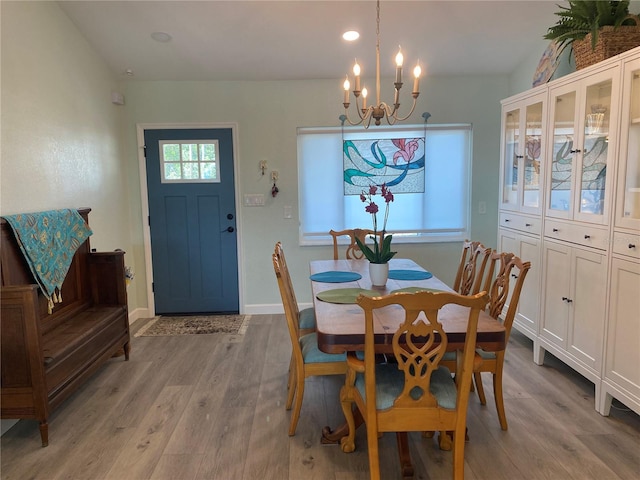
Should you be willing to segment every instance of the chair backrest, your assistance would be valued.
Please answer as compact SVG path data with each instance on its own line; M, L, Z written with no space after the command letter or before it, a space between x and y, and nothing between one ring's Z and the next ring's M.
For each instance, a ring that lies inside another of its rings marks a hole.
M360 240L362 243L366 243L367 236L373 236L375 232L369 229L351 229L336 231L332 229L329 233L333 236L333 246L334 260L339 260L338 241L339 237L344 236L348 236L350 239L350 243L347 247L345 254L345 259L363 259L364 255L356 243L356 238ZM378 242L380 245L382 236L382 232L377 232Z
M275 252L272 256L274 271L277 281L283 305L289 333L291 340L293 352L293 356L297 364L301 366L303 359L299 340L299 332L298 317L296 313L297 305L293 296L293 290L290 289L283 270L283 264L281 259ZM296 306L294 309L294 303Z
M444 306L453 304L470 308L461 311L467 321L466 338L463 355L458 355L460 364L456 374L457 388L456 409L460 415L465 412L470 390L475 352L477 327L479 314L486 304L486 292L471 296L463 296L455 293L422 291L415 293L401 293L378 297L359 296L357 302L365 311L365 385L368 408L376 405L375 396L376 386L375 371L374 320L374 310L391 305L398 305L404 309L404 320L394 334L392 341L393 352L399 368L403 373L405 378L403 391L394 399L393 408L405 409L404 413L407 417L401 422L437 421L438 417L443 415L436 399L430 390L431 374L436 370L447 349L447 335L438 319L439 313ZM407 424L403 423L397 431L406 431ZM412 407L423 410L407 412L406 408ZM416 424L418 430L425 428ZM404 415L399 411L398 416Z
M274 253L278 258L282 277L288 292L289 297L292 303L291 308L296 320L299 316L299 308L295 294L295 292L289 270L288 269L284 252L281 242L277 242L275 246Z
M524 262L518 257L511 253L504 252L500 253L494 252L491 257L491 261L492 265L489 272L493 272L493 265L497 263L498 271L494 279L488 278L485 288L489 294L487 308L487 312L494 318L499 319L502 312L507 301L509 301L508 310L504 316L503 324L506 331L506 341L508 341L511 329L517 310L520 295L527 273L531 267L531 262ZM513 277L514 282L510 281Z
M479 292L483 283L486 268L492 249L486 247L477 241L464 240L463 244L462 253L458 269L453 288L456 292L462 295L472 295Z

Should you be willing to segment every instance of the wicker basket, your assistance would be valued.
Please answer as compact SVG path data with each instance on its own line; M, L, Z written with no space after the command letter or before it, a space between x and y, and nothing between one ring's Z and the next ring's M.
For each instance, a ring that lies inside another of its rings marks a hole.
M599 30L597 42L594 51L591 47L591 34L587 34L584 39L573 41L572 45L577 71L633 48L640 46L640 17L632 15L628 17L636 22L636 26L628 26L624 25L614 29L614 26L604 26Z

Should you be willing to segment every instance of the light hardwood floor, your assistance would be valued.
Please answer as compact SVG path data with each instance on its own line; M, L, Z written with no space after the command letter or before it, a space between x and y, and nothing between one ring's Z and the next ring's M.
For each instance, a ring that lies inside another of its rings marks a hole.
M50 445L41 449L37 421L21 421L1 438L1 479L100 479L131 480L146 479L347 480L368 478L365 432L362 427L357 434L357 451L344 455L338 446L321 446L320 429L326 425L336 426L343 421L338 399L340 378L308 378L300 422L295 437L287 437L289 414L285 410L287 370L291 351L283 315L254 315L245 336L212 335L132 338L131 361L114 358L50 417ZM481 406L475 394L470 399L465 471L467 480L526 479L640 479L640 418L615 401L611 417L601 417L594 409L594 386L548 354L544 367L532 363L532 342L515 331L508 347L505 371L505 399L509 431L500 430L488 375L485 379L487 406ZM410 446L417 479L451 479L451 453L438 450L435 439L424 439L418 434L410 434ZM382 474L385 479L400 478L395 436L388 434L381 439ZM131 328L136 331L147 321L139 319Z

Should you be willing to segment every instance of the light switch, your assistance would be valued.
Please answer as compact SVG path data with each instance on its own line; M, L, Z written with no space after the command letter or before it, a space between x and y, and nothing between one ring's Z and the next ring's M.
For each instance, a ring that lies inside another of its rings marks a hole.
M264 194L244 194L244 206L249 207L260 206L264 206L265 204L265 199Z

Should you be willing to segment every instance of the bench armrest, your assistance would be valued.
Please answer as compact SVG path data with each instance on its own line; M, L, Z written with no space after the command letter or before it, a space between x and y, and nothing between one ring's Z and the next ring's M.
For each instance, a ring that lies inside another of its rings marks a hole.
M121 251L116 251L112 252L92 252L87 255L87 261L91 292L93 303L97 305L127 305L127 300L124 257L125 252Z

